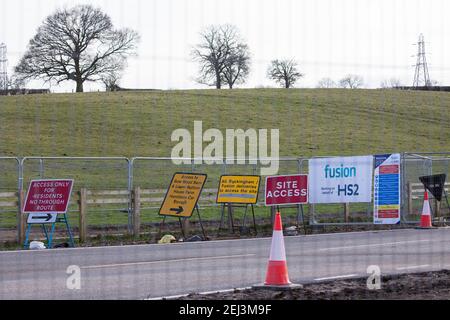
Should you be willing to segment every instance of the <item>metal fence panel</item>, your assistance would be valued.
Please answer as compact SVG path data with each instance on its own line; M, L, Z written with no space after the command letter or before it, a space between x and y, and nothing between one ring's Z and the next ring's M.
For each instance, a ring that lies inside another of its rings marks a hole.
M210 164L194 159L186 159L184 164L175 164L171 158L136 157L130 160L123 157L26 157L22 159L11 157L0 157L0 168L2 175L0 182L0 220L0 241L14 240L17 235L18 194L26 189L30 180L42 178L71 178L75 180L69 211L69 217L76 235L78 231L79 219L78 192L82 187L88 190L89 209L87 218L90 234L121 233L132 230L133 223L131 199L133 188L140 187L143 192L143 204L141 210L141 221L143 225L159 223L161 219L158 215L159 208L174 172L191 172L206 173L208 178L199 202L199 207L205 220L216 221L220 220L220 207L215 203L215 199L221 175L260 175L262 167L268 167L258 159L248 159L244 162L229 158L221 163ZM402 223L416 223L420 217L423 200L420 194L420 176L441 173L450 174L450 153L402 153ZM309 221L311 225L372 225L373 202L369 203L333 204L294 206L282 208L287 225L291 222L292 216L298 218L301 209L309 213ZM283 158L277 161L279 175L308 173L308 158ZM256 212L259 219L267 219L273 215L274 208L265 208L264 203L264 194L265 176L262 177ZM93 201L96 196L107 195L109 191L117 195L115 199ZM238 220L241 215L237 209ZM450 213L444 212L449 217Z
M1 174L0 183L0 241L14 241L17 236L17 216L19 207L18 198L18 191L20 172L20 159L13 157L0 157L0 170Z
M420 176L423 176L435 174L447 174L446 184L449 182L449 176L450 172L449 167L450 157L450 153L406 153L404 156L404 166L405 170L403 189L403 193L404 204L403 209L404 217L404 221L408 223L417 223L420 218L423 202L423 187L419 179ZM431 193L429 194L432 210L436 211L436 201ZM448 218L450 213L443 200L442 208L443 206L442 214ZM445 188L448 189L448 184Z
M220 207L215 203L215 199L221 175L260 175L260 169L267 165L261 165L259 159L249 159L244 163L240 163L235 159L225 159L220 163L208 164L204 162L200 163L194 159L184 159L186 164L180 165L174 164L171 158L149 158L141 157L131 159L132 167L132 179L134 187L138 186L142 189L147 190L146 198L156 200L151 202L145 200L141 210L141 222L144 224L149 224L157 222L161 220L158 214L160 204L157 200L162 200L162 199L174 173L179 172L195 172L207 174L208 178L199 201L199 207L202 213L202 218L206 220L215 221L220 220ZM296 158L283 158L278 161L279 174L295 174L299 173L299 160ZM256 209L256 215L262 217L270 217L270 209L264 207L264 189L265 177L262 177ZM242 210L236 210L238 220L242 215Z
M339 226L362 225L368 225L372 224L373 218L373 201L369 203L330 204L309 204L307 207L309 214L309 224L317 226ZM304 158L300 162L300 169L302 173L307 174L309 173L309 159ZM333 158L338 156L322 156L320 157L316 157L310 158Z
M131 229L131 207L129 190L130 190L129 172L130 168L128 159L120 157L27 157L22 160L23 172L23 188L26 189L30 181L34 179L44 179L61 178L74 179L74 184L69 207L68 214L71 225L77 235L79 231L79 208L78 203L79 197L78 193L81 188L85 188L94 193L99 191L118 190L126 191L120 196L129 200L125 203L97 203L89 204L87 218L88 229L91 229L91 234L100 234L107 230L111 232L127 230Z

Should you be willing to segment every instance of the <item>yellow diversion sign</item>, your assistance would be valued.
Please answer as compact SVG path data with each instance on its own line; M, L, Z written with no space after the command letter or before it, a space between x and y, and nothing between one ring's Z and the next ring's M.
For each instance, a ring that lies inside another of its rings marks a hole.
M202 190L207 178L207 174L177 173L173 177L165 198L159 211L159 215L190 218L196 206Z
M220 180L219 189L217 195L217 203L225 203L248 204L256 204L258 196L260 180L260 176L229 175L223 175Z

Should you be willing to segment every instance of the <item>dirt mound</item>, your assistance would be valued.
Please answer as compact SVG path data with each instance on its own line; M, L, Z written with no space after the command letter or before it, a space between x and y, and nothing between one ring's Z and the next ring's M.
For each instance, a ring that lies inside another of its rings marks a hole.
M381 289L377 290L369 290L366 284L367 278L349 279L307 284L302 288L288 291L258 290L253 289L243 290L236 290L233 292L206 294L208 295L194 294L179 298L181 300L351 300L374 299L440 299L445 300L450 299L450 270L442 270L440 271L396 275L382 276L381 285Z

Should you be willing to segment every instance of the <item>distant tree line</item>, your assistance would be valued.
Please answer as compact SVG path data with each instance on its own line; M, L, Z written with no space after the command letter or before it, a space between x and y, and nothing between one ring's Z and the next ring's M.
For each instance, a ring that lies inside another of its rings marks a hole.
M20 90L29 79L41 79L48 82L53 81L58 84L64 81L74 81L76 85L76 92L84 92L84 82L102 82L107 91L121 90L119 83L127 63L127 58L135 54L140 37L136 31L129 29L115 29L108 15L90 5L79 5L72 8L58 10L46 18L29 43L26 51L15 69L15 73L9 87ZM245 83L250 73L251 57L249 46L241 36L237 27L229 24L210 26L201 31L199 43L192 48L191 57L200 66L196 82L220 89L225 86L232 90L236 85ZM284 88L291 88L304 76L294 58L287 59L275 59L270 62L266 72L267 78ZM333 88L337 87L353 89L364 87L364 80L360 75L349 74L336 82L329 78L323 78L317 83L317 88ZM382 82L381 88L400 87L400 82L395 78Z

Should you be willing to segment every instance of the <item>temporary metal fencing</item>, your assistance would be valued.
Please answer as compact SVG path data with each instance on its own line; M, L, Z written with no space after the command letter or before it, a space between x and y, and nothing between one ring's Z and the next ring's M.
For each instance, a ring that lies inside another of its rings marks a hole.
M26 157L21 160L22 173L19 188L19 192L25 189L30 181L34 179L57 178L74 179L73 192L69 206L68 213L69 220L77 232L79 207L78 204L79 197L78 193L82 187L92 192L114 190L121 189L131 191L131 173L130 160L125 157ZM130 231L132 222L131 213L131 201L124 204L114 204L92 203L89 214L87 224L96 229L100 229L104 228L121 230L124 225ZM126 196L130 198L129 191Z
M8 238L14 237L17 225L18 209L20 206L18 194L18 186L20 183L20 175L21 167L19 158L13 157L0 157L0 232L8 234Z
M164 197L164 195L174 173L178 172L195 173L203 173L209 175L198 203L199 209L205 213L204 219L209 220L216 220L220 218L218 206L215 201L221 175L260 175L261 168L268 166L263 164L270 160L279 167L278 174L297 174L299 171L299 158L282 158L277 160L269 159L225 159L205 158L201 159L181 158L174 159L170 158L137 157L131 159L132 175L132 184L146 190L144 193L153 195L141 208L141 222L145 224L153 221L158 212L159 207ZM270 217L270 209L264 208L264 182L262 179L257 202L256 207L259 211L264 210L268 212L267 217ZM182 162L182 164L174 164Z
M418 177L436 174L447 174L447 179L445 189L448 194L448 179L450 172L449 167L450 157L450 153L404 153L402 156L402 163L403 167L402 174L402 221L405 223L416 223L420 218L423 202L423 187ZM432 208L437 212L437 204L432 194L429 194L431 203L433 202ZM443 211L443 215L450 216L449 212ZM446 218L445 216L441 216L441 218Z
M76 232L78 226L79 192L82 188L88 190L90 199L87 223L90 228L101 233L104 229L121 232L125 231L133 232L132 197L134 188L140 187L151 201L143 204L140 221L144 224L154 222L160 205L173 174L177 172L190 172L207 173L208 179L199 202L200 209L205 213L206 220L216 220L220 218L215 199L220 178L222 174L241 175L260 175L260 169L267 166L267 159L207 159L179 159L152 157L137 157L133 158L119 157L0 157L1 178L0 183L0 241L4 241L9 235L8 241L17 227L17 218L21 202L20 195L26 188L30 180L41 178L71 178L75 180L69 211L69 218ZM441 173L449 174L450 151L446 153L401 153L401 211L402 223L416 223L420 216L421 202L419 176ZM309 214L309 225L371 225L373 220L373 202L369 203L335 204L293 206L282 210L290 211L298 217L303 211ZM292 157L275 160L279 167L278 175L308 173L308 158L299 158ZM256 206L260 214L270 217L274 210L264 207L264 177L262 177L258 202ZM121 198L116 201L95 200L95 196L102 195L116 195ZM183 164L176 163L182 160Z

